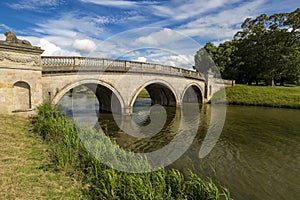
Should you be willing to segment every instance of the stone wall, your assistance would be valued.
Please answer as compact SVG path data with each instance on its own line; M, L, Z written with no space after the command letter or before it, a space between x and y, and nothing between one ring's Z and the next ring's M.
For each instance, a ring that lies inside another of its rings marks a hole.
M206 80L206 86L205 93L206 101L208 101L212 98L215 93L222 89L226 87L230 87L235 85L235 80L227 80L219 78L214 77L214 75L211 71L209 72L208 72Z
M19 113L26 116L32 113L36 108L36 107L42 103L42 86L41 82L42 78L41 55L43 51L38 47L34 47L30 45L9 43L10 42L0 41L0 113Z
M125 74L119 73L97 73L93 72L91 73L75 74L69 73L43 74L42 82L43 86L43 100L50 100L54 103L58 102L66 92L75 87L81 85L92 84L101 85L112 91L116 96L120 102L122 109L122 113L127 114L131 113L133 104L138 94L145 87L150 86L156 87L160 87L166 95L174 95L174 102L167 102L171 105L180 106L182 102L185 93L189 87L194 86L198 88L201 94L201 99L203 99L204 81L200 80L186 78L184 77L160 75L156 74L131 73L129 72ZM170 90L170 94L166 93L166 89ZM170 96L169 100L172 100ZM156 93L156 95L160 92Z

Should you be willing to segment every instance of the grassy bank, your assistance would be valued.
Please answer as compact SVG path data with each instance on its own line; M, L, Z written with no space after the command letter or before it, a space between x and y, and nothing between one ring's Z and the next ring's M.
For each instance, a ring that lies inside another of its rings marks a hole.
M235 87L230 87L226 88L226 98L227 104L236 105L242 105L265 106L272 107L289 108L296 108L300 109L300 86L296 87L284 87L278 86L274 87L264 86L256 86L238 85L233 86ZM220 96L221 92L217 92L213 97L212 102L221 103Z
M178 170L169 170L161 169L155 172L143 173L128 173L115 170L103 164L88 152L85 147L89 146L96 150L95 154L100 154L108 150L115 152L114 156L107 158L112 162L121 157L127 162L131 164L132 168L148 168L147 162L142 156L137 160L129 156L125 155L124 150L120 149L117 145L109 145L105 140L110 138L101 133L87 128L79 128L71 121L55 108L49 104L43 104L39 109L39 114L33 119L34 129L36 133L40 134L46 143L52 146L52 159L57 169L67 171L70 176L74 177L82 183L82 189L86 199L120 199L124 200L143 199L159 199L163 200L168 199L195 199L199 200L212 199L230 199L229 192L225 189L219 189L215 184L210 181L205 181L191 172L186 178ZM86 142L84 146L79 137L80 135L84 136L85 140L91 142Z
M0 195L0 199L77 199L81 197L80 183L72 180L61 171L60 172L54 171L51 167L52 163L49 159L49 155L47 151L50 147L48 145L44 144L40 137L32 133L32 127L29 120L21 117L5 115L0 115Z
M139 93L138 98L150 98L150 96L147 90L145 89L144 89Z

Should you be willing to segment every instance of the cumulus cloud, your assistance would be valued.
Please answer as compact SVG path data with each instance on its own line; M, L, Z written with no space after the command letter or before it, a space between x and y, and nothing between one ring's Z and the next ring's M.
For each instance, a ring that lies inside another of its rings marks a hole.
M136 59L134 59L134 61L143 62L147 62L147 58L145 57L139 57Z
M40 42L36 45L40 47L44 50L44 51L42 55L47 56L80 56L80 54L76 52L72 52L67 50L65 50L58 46L53 43L52 43L45 39L40 39Z
M97 48L96 44L91 40L87 39L77 39L73 42L72 46L75 50L79 52L84 54L89 53L93 51Z

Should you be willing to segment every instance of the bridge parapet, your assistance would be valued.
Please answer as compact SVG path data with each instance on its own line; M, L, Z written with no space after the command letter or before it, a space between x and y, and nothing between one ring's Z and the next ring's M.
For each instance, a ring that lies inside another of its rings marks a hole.
M117 72L122 72L143 73L160 74L172 76L179 76L201 80L205 80L204 76L200 73L190 70L179 68L173 66L142 62L122 60L118 60L102 58L76 57L47 56L42 56L42 70L44 74L51 73L71 72L86 71L94 71Z

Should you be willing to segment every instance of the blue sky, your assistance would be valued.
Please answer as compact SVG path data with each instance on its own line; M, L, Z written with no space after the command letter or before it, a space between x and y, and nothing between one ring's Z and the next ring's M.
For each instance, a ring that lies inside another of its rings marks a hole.
M18 37L29 40L34 45L42 47L45 51L43 55L76 56L102 57L118 59L126 59L159 63L173 65L186 68L191 68L195 52L207 42L219 43L231 39L240 28L241 23L248 17L255 17L263 13L270 15L274 13L294 11L300 4L298 0L249 0L245 1L237 0L153 0L146 1L131 0L1 0L0 5L0 33L11 31L15 32ZM0 41L5 39L4 35L0 35Z

